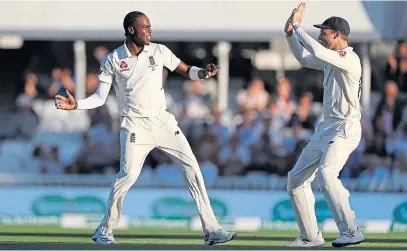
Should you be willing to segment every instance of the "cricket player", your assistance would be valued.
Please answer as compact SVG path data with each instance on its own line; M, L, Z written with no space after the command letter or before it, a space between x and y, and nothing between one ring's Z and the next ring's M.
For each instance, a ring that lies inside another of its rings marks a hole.
M287 188L294 210L301 234L294 242L287 243L286 246L303 247L313 247L325 244L321 231L318 229L314 206L315 200L311 187L311 183L316 177L319 187L327 202L340 232L340 236L331 243L335 247L341 247L360 243L364 241L364 237L355 222L355 215L350 206L349 199L350 194L338 178L340 172L349 156L358 146L361 136L361 126L360 122L361 116L359 100L361 92L361 66L360 59L348 44L348 37L350 33L350 27L345 19L338 17L328 18L322 25L313 25L320 29L319 42L315 40L300 27L306 5L302 2L293 12L285 25L286 38L293 54L302 66L324 71L324 87L323 110L324 120L317 124L315 131L310 140L302 152L293 169L289 172Z
M174 116L166 111L166 104L162 78L163 66L171 71L175 70L193 80L202 80L216 75L219 70L218 66L210 64L204 69L187 65L178 58L164 45L151 42L152 31L150 22L147 16L141 12L134 11L127 14L123 22L126 38L124 44L116 49L105 57L101 65L98 75L98 87L94 94L83 100L75 100L71 94L67 91L67 97L56 96L55 103L57 109L70 110L79 109L77 110L91 109L103 105L112 85L115 89L119 107L121 128L120 133L120 144L121 148L120 171L112 185L108 201L108 208L101 223L92 238L96 242L100 244L112 244L116 243L111 230L117 225L120 219L123 200L126 194L138 178L145 159L151 150L158 148L167 154L175 161L181 164L181 170L188 185L189 192L195 200L205 236L204 244L210 245L227 242L236 237L235 233L225 231L218 222L212 209L198 163L184 134L182 133Z

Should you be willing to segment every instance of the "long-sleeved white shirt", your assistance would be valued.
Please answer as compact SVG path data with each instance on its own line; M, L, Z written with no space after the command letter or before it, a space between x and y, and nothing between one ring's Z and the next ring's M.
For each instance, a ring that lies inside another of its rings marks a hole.
M173 72L181 61L165 46L161 44L152 43L145 45L143 51L138 55L132 55L125 44L116 49L107 56L105 58L101 64L100 70L98 75L99 83L96 92L87 98L82 100L78 100L78 105L77 109L91 109L103 105L110 91L111 85L113 85L115 89L121 117L146 117L157 116L162 111L167 109L163 86L162 72L164 66Z
M324 79L323 86L324 90L323 103L323 111L324 119L330 118L341 119L361 119L360 103L361 87L361 79L362 69L360 60L357 54L354 52L352 47L348 47L342 50L338 51L327 49L309 35L299 26L295 31L293 35L287 38L288 43L293 54L303 67L324 71Z

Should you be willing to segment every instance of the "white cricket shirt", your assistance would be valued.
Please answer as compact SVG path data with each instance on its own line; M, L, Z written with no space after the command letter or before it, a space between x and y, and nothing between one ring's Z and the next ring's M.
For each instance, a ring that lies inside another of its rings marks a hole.
M137 55L132 56L125 43L105 57L101 64L98 76L99 82L98 88L94 94L86 99L82 100L78 100L78 109L91 109L104 104L112 84L114 86L119 108L120 116L135 117L148 117L157 116L162 111L167 109L162 77L164 66L171 71L175 70L181 61L165 45L153 43L144 46L144 49Z
M294 35L286 37L292 52L301 65L305 67L324 71L324 79L323 86L324 90L323 99L323 111L324 119L330 118L341 119L361 119L360 103L361 87L361 79L362 69L360 60L357 54L354 52L352 47L348 47L342 50L338 51L331 50L324 47L317 41L310 36L300 27L295 30Z

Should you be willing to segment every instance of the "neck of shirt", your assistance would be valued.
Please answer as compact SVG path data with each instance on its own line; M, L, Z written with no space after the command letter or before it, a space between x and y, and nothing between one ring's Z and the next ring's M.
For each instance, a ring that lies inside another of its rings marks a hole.
M138 56L144 49L144 45L143 47L139 47L136 45L130 40L126 39L125 46L126 44L127 49L128 49L132 56ZM135 52L135 50L140 50L137 52Z

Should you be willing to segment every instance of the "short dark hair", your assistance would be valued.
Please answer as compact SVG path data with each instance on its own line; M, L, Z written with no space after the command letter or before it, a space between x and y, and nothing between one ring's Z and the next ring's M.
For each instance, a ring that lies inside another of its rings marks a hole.
M128 28L129 26L133 26L136 22L139 17L142 16L147 16L143 13L138 11L131 11L133 12L129 12L125 17L123 22L123 26L125 31L125 36L127 36L129 35Z

